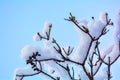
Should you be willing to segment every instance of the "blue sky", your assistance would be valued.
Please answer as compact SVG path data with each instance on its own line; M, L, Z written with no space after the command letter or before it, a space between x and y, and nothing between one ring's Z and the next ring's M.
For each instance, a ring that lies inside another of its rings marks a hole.
M34 42L33 43L32 37L35 33L42 30L44 22L47 21L51 22L53 25L52 34L61 45L66 46L70 45L75 46L77 45L79 41L79 37L80 37L78 33L75 29L73 24L64 20L64 18L68 17L69 16L69 12L71 12L79 19L84 19L91 20L91 16L94 16L96 20L97 18L98 20L99 13L103 11L107 11L109 13L110 17L114 22L115 20L117 8L118 10L120 7L120 1L118 0L98 0L100 1L94 0L63 0L65 1L59 0L60 1L54 0L7 0L0 0L0 47L0 72L0 76L2 80L12 80L14 70L19 67L23 67L27 65L25 63L20 57L21 50L25 45L30 44L35 45L39 45L38 43ZM112 37L110 36L108 36L105 41L106 45L112 42ZM24 80L35 80L39 77L40 78L40 76L39 76L31 78L27 78ZM120 67L120 64L118 63L117 63L112 67L116 68ZM117 78L120 78L120 76L118 76L115 78L111 80L117 80ZM113 35L113 34L112 30L110 34ZM107 39L108 40L111 41L108 43ZM42 80L41 79L37 79L40 80Z

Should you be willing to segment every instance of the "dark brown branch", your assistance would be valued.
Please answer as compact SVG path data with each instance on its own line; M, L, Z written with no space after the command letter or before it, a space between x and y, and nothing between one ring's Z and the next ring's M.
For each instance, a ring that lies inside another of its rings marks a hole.
M88 73L85 67L85 65L82 65L83 70L89 79L91 78L91 76L89 72Z
M108 71L107 72L108 76L108 80L112 79L111 78L110 66L111 67L110 61L110 57L108 57Z
M67 54L67 53L64 48L62 48L65 54Z
M75 80L74 75L75 71L74 73L74 68L72 67L73 76L72 79Z
M69 62L80 65L84 65L82 63L76 62L70 59L66 58L65 58L62 60L57 59L53 58L51 58L47 59L37 60L34 61L42 62L49 61L62 62L68 61Z
M50 39L50 35L52 26L52 24L49 26L48 37L47 36L48 40Z
M93 66L93 60L95 53L93 51L91 58L89 58L90 65L89 63L90 67L90 70L91 78L95 79L94 78L93 68L94 64Z
M94 73L93 75L95 76L99 70L102 64L102 61L100 59L99 63L100 63L97 69Z
M99 47L100 41L99 43L97 39L95 49L96 52L95 52L98 57L98 59L95 64L96 67L98 62L99 67L98 65L98 67L96 71L95 73L94 71L94 77L99 70L102 64L102 62L100 52Z
M86 61L89 54L90 49L92 45L93 41L91 41L88 48L85 58L83 62L84 65Z
M97 66L97 63L98 63L98 67L94 73L93 75L95 76L99 70L102 64L102 60L97 60L99 61L97 62L95 66Z
M36 61L40 62L51 61L62 62L66 62L63 60L61 60L53 58L51 58L47 59L37 60Z
M93 41L94 39L91 34L90 34L88 29L86 27L82 26L79 25L77 21L78 20L70 20L72 19L68 20L69 21L73 22L80 30L84 32L90 36ZM68 19L64 19L66 20Z
M72 48L70 52L70 54L73 52L74 48Z
M52 43L53 43L59 48L57 49L54 45L53 48L62 56L63 60L65 58L63 54L62 55L62 50L60 49L62 49L59 44L58 44L54 38L53 37Z
M38 35L41 41L42 37L40 33L38 31L37 35Z
M40 61L39 63L41 71L42 69L42 65Z
M73 22L79 29L86 33L87 33L80 25L79 27L77 20L75 19L75 15L74 17L70 12L70 16L69 19L65 19L65 20Z

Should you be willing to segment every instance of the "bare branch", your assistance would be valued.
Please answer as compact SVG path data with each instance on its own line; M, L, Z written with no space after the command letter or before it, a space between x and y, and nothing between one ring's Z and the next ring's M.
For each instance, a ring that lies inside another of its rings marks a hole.
M110 61L110 57L108 57L108 71L107 72L108 76L108 80L112 79L111 78L110 66L111 67Z

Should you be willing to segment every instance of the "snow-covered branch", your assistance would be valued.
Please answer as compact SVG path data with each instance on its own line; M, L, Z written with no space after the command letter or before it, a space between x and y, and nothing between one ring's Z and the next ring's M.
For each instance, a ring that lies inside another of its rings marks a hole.
M111 69L112 64L116 62L120 55L120 12L119 10L117 18L118 16L117 22L115 36L114 36L115 41L112 45L107 48L103 50L102 51L99 47L99 43L100 45L99 39L103 36L109 31L107 27L109 26L113 26L113 22L109 18L108 13L105 12L100 14L99 19L97 20L94 19L94 17L92 17L92 21L82 20L80 23L77 19L77 18L70 13L70 17L64 19L66 20L73 23L77 28L80 33L80 43L79 43L77 48L75 50L74 48L70 46L66 47L62 47L59 43L55 38L51 37L52 24L47 22L45 22L44 26L43 33L38 32L33 36L33 40L35 41L39 41L43 40L44 42L44 46L36 47L37 46L28 45L24 47L23 48L21 52L21 57L25 60L27 65L29 65L29 68L21 68L16 70L14 80L23 80L24 77L37 75L38 74L44 74L48 78L54 80L74 80L78 79L79 80L83 79L81 73L80 75L81 69L84 74L84 77L89 80L94 80L98 77L96 75L98 74L103 62L107 67L106 76L101 78L101 80L103 80L107 75L107 79L110 80L111 78L111 72L110 67ZM75 76L79 74L79 78L78 78Z

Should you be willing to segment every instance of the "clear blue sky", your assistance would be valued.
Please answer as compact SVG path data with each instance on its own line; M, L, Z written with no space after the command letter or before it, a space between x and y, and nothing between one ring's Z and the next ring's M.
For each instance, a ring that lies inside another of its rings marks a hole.
M41 31L42 31L43 25L45 21L49 21L49 22L53 23L52 36L54 36L61 45L67 46L69 45L76 46L79 41L79 37L80 37L78 33L75 29L73 24L64 20L64 18L69 16L69 12L71 12L79 19L85 19L90 20L92 15L93 17L94 15L95 19L98 19L99 13L103 11L107 11L114 22L115 20L115 18L116 10L120 8L120 0L73 0L26 0L0 0L0 55L0 78L3 80L12 80L14 70L19 67L25 67L26 65L24 61L20 58L21 49L26 45L28 44L37 45L37 43L35 42L33 42L32 37L36 32ZM117 63L116 63L113 70L117 71L116 68L119 70L116 74L120 73L118 66L120 67L120 62L119 62ZM35 77L29 78L24 79L27 80L42 80ZM118 75L115 76L114 75L112 80L116 80L120 79L120 76ZM111 43L110 39L111 38L112 39L110 35L109 38L107 38L110 42L106 41L105 43L108 44ZM112 34L112 33L113 32L109 33Z

